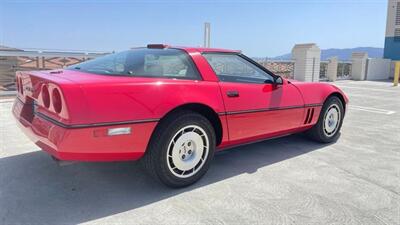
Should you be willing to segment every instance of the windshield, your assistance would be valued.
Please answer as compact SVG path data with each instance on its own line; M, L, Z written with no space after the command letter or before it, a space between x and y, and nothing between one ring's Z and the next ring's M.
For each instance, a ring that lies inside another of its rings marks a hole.
M192 61L189 57L187 53L177 49L154 49L140 48L111 54L91 60L68 67L67 69L80 71L104 75L126 76L153 77L165 77L189 79L199 79L199 75Z

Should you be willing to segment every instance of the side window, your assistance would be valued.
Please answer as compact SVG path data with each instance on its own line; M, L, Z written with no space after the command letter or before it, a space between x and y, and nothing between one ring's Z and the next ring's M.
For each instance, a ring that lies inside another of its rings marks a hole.
M273 81L273 77L252 63L248 61L240 56L236 54L212 53L205 53L203 55L211 66L218 77L222 81L232 82L253 83L263 83L267 80Z
M125 52L121 54L117 54L114 59L111 69L117 73L123 73L125 70L125 63L127 55L127 52Z
M153 54L145 54L144 70L146 74L151 75L157 76L178 77L195 77L191 70L188 74L190 64L187 62L185 57L179 57L179 55L165 55L157 56Z

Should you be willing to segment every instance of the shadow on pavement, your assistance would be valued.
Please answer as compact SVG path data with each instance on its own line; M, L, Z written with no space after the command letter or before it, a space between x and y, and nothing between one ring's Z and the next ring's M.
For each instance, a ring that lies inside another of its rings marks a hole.
M257 143L217 153L209 171L198 183L183 189L170 189L154 181L144 173L139 164L130 162L118 163L83 163L59 167L52 161L48 155L41 151L28 153L0 159L0 224L8 224L27 223L32 224L55 223L81 223L123 212L137 208L204 186L245 173L252 173L263 167L322 148L327 145L315 143L296 135Z

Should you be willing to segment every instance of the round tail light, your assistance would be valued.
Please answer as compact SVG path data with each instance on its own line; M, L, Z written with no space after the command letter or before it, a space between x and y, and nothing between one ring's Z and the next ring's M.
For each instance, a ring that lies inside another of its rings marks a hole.
M49 91L47 85L43 85L42 88L42 92L41 90L42 95L42 99L43 103L46 108L49 108L50 104L50 96Z
M52 94L52 99L53 107L56 113L60 113L62 109L62 104L61 95L58 89L54 88L56 89L53 89Z

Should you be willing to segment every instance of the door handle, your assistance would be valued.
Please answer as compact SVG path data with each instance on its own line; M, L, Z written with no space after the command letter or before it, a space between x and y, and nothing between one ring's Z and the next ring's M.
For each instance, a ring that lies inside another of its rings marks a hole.
M227 93L226 93L228 97L239 97L239 92L235 90L231 90L233 91L227 91Z

